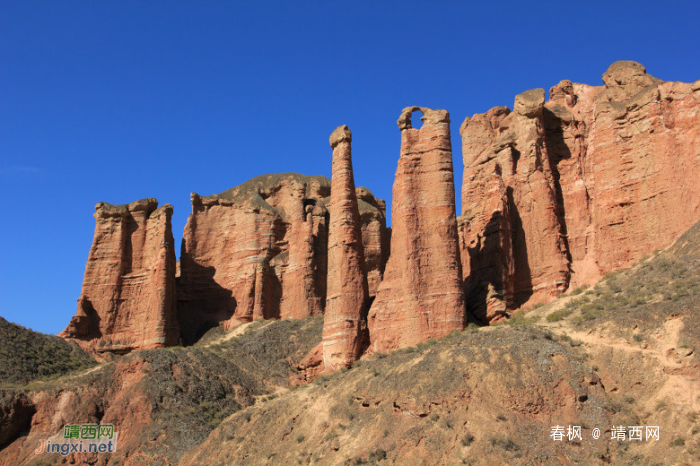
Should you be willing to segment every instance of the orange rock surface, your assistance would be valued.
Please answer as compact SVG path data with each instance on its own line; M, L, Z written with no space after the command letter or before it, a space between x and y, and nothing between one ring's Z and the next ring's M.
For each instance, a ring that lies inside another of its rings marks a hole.
M544 301L568 289L595 282L605 273L629 266L644 255L669 245L700 218L700 85L662 81L646 73L644 66L630 61L615 62L603 75L604 85L596 87L564 81L550 89L550 100L545 103L542 89L529 91L516 97L515 112L501 106L466 119L461 128L465 169L462 192L463 210L460 222L462 260L465 271L465 290L470 311L483 321L492 321L505 310ZM503 179L510 212L504 217L503 194L493 176ZM509 278L514 281L514 295L510 299ZM513 245L509 248L506 237L509 227ZM487 251L495 250L496 259Z
M435 110L419 107L405 108L398 122L401 133L401 151L393 189L391 253L384 274L368 316L368 325L371 342L370 352L385 351L408 346L434 338L442 337L454 330L461 330L464 325L464 305L461 269L459 258L455 197L450 136L449 115L446 110ZM419 129L412 128L410 117L414 111L422 111L424 125Z
M193 341L205 330L222 322L228 327L260 318L303 318L323 313L326 301L328 246L328 204L331 191L331 181L322 176L308 176L290 173L275 175L262 175L218 195L203 197L192 193L193 212L185 227L180 264L181 272L178 281L178 312L185 340ZM368 230L366 248L382 258L382 240L386 235L383 201L377 200L366 190L365 196L375 204L364 203L363 228ZM380 274L384 263L380 260L373 262L373 274Z
M359 356L362 349L362 330L365 307L368 303L368 289L360 215L354 181L351 152L351 133L348 127L344 125L335 129L330 137L330 144L333 150L331 195L329 204L330 220L328 242L328 271L326 303L323 332L323 364L327 371L350 367Z
M96 225L94 238L87 264L77 312L60 336L75 340L83 346L101 351L126 352L136 349L161 347L177 344L179 337L179 331L176 318L175 287L175 257L171 225L172 206L167 204L159 208L156 199L143 199L126 205L97 204L95 213Z

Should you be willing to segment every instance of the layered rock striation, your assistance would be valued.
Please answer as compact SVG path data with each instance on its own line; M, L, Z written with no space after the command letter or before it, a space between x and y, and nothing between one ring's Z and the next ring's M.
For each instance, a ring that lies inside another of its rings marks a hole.
M647 253L666 247L700 218L700 85L662 81L646 73L646 69L635 61L615 62L603 75L604 85L597 87L563 81L550 89L550 100L545 102L543 89L530 90L516 97L514 111L502 106L466 119L461 127L464 160L463 209L460 221L460 244L465 277L465 291L470 312L485 323L506 316L507 310L548 300L566 290L595 282L605 273L627 267Z
M167 204L159 208L156 199L142 199L126 205L113 205L101 202L97 204L95 213L96 225L93 243L89 255L77 312L60 336L70 339L101 352L126 352L136 349L161 347L178 344L179 332L176 316L175 256L171 225L172 206Z
M330 215L328 250L328 268L327 293L323 332L323 364L327 371L349 367L359 356L363 348L362 330L366 325L366 315L365 308L368 303L369 294L364 254L362 229L353 173L351 153L351 133L348 127L344 125L335 129L330 137L330 145L333 150L332 167L332 183L329 207Z
M449 119L448 111L418 107L409 107L404 109L398 121L401 137L401 150L393 190L391 252L384 274L368 316L368 325L371 342L370 351L378 352L414 345L432 338L438 338L463 328L465 314L459 253ZM410 118L415 111L423 112L423 125L419 130L412 127Z
M284 173L277 175L262 175L220 194L204 197L192 193L193 214L189 217L183 237L178 284L178 311L185 341L194 341L204 330L221 323L228 327L256 319L281 318L303 318L324 313L327 289L328 236L329 215L327 207L331 193L331 182L326 177ZM380 259L372 263L372 273L381 274L384 264L383 240L387 236L383 201L375 199L367 189L360 191L371 202L365 202L362 228L368 232L365 239L367 249Z

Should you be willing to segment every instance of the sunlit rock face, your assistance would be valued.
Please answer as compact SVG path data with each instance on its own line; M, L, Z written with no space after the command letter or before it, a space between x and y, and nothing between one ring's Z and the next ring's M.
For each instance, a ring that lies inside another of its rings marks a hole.
M615 62L603 75L604 85L595 87L564 80L550 89L550 99L545 103L543 89L530 90L516 97L514 111L502 106L466 119L460 128L465 169L462 196L463 211L460 220L460 246L468 308L477 319L487 322L497 320L511 309L548 300L568 289L596 282L605 273L629 266L645 254L669 245L700 218L700 85L662 81L646 73L644 66L630 61Z
M465 315L459 254L449 119L448 111L409 106L401 113L398 123L401 134L401 150L393 188L391 252L384 274L368 316L368 325L371 342L370 351L385 351L414 345L432 338L438 338L463 328ZM419 130L412 127L410 118L415 111L423 112L423 125Z
M323 332L323 364L327 371L350 367L363 350L362 331L364 326L365 308L369 299L361 220L354 180L351 152L351 133L348 127L344 125L339 127L331 134L330 143L333 150L332 161L332 183L329 207L330 217L328 251L328 265L327 296Z
M226 328L257 319L280 318L303 318L324 313L327 290L328 234L331 181L326 177L284 173L275 175L262 175L220 194L205 197L192 193L193 212L189 217L183 236L180 276L178 280L178 315L185 341L193 341L207 329L222 322ZM384 240L386 233L383 201L375 199L367 188L361 188L365 197L373 203L363 202L362 228L365 247L376 260L370 263L370 273L380 277L384 264Z
M93 243L89 255L77 312L60 336L76 340L81 346L101 352L127 352L132 350L176 345L180 336L176 317L175 256L171 225L172 206L167 204L159 208L156 199L142 199L126 205L97 204L95 213L96 225Z

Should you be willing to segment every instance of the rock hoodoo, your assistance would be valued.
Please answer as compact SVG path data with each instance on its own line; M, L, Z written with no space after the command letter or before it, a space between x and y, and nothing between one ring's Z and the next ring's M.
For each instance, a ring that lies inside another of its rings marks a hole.
M329 204L330 218L328 248L328 268L327 293L323 332L323 364L327 371L348 367L358 358L362 349L362 329L367 323L362 321L369 296L362 238L362 230L352 167L351 148L351 133L348 127L344 125L335 129L330 137L330 144L333 150L331 195Z
M515 112L500 106L465 120L461 128L464 161L463 210L460 220L461 249L468 309L482 321L494 321L511 309L540 302L569 289L596 282L603 274L626 267L652 251L666 247L700 218L700 95L691 83L665 82L647 74L642 64L623 60L610 66L603 76L604 86L594 87L565 80L550 89L550 100L545 103L543 89L529 91L516 97Z
M95 213L96 225L94 238L87 264L77 312L60 336L76 340L82 346L88 346L98 351L127 352L131 350L176 345L180 336L176 318L175 257L171 225L172 206L168 203L159 208L156 199L142 199L126 205L97 204Z
M463 328L465 315L458 241L449 118L448 111L419 107L405 108L397 122L401 131L401 151L393 189L391 253L384 274L368 316L368 324L371 342L371 351L385 351L408 346L434 338L438 338ZM423 126L419 129L412 128L410 117L414 111L423 112Z

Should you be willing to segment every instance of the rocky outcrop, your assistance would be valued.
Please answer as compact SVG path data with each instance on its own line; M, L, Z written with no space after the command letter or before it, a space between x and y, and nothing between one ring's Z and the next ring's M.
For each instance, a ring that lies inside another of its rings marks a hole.
M393 189L391 253L384 274L368 316L368 324L371 342L370 351L385 351L409 346L462 329L464 324L464 305L458 244L449 120L448 111L409 106L403 111L398 121L401 132L401 151ZM412 128L410 117L414 111L422 111L424 125L419 129Z
M167 204L159 208L156 199L142 199L126 205L97 204L95 213L96 225L94 238L87 264L77 312L60 336L77 341L82 346L102 352L126 352L136 349L161 347L178 344L179 332L176 318L175 257L171 225L172 206Z
M348 127L344 125L335 129L330 137L330 145L333 150L332 167L332 182L329 208L330 216L328 251L328 265L327 294L323 333L323 361L325 369L329 371L349 367L358 357L362 349L362 332L364 312L369 298L360 215L354 181L351 153L351 133Z
M386 225L386 204L384 200L375 198L368 188L360 187L355 189L360 217L362 238L367 275L369 297L374 297L383 278L384 269L390 252L390 235Z
M468 199L482 199L482 201L468 204L463 211L463 215L458 218L459 235L462 265L465 277L466 302L473 315L481 321L496 321L506 316L507 306L514 303L514 268L511 215L507 189L499 172L495 171L490 176L476 177L464 186L468 191L463 194Z
M633 61L615 62L603 75L604 86L597 87L563 81L550 89L550 100L545 103L543 90L531 90L516 97L515 112L501 106L466 119L461 128L465 169L462 193L463 208L460 229L466 293L470 311L483 321L493 321L509 309L544 301L566 290L597 281L605 273L627 267L650 251L666 247L700 218L700 133L700 95L691 84L662 81L647 74L643 66ZM504 205L502 184L505 188L507 209Z
M36 413L36 408L30 399L23 392L15 393L11 391L0 391L0 450L10 443L21 433L28 431L31 427L33 415Z
M194 341L206 329L223 322L227 328L259 318L303 318L323 313L326 301L328 246L328 204L332 184L326 177L284 173L277 175L262 175L220 194L204 197L192 193L193 212L188 220L183 237L180 276L178 280L178 313L185 341ZM366 190L365 198L372 200L373 204L365 202L366 213L363 217L363 230L367 229L366 248L383 258L382 240L386 235L383 201L377 200ZM384 264L381 260L372 263L373 274L380 274Z
M285 173L278 175L262 175L218 195L204 197L193 193L191 197L193 209L184 230L181 257L181 273L178 284L178 313L186 341L194 340L203 329L224 322L228 327L257 318L308 317L322 312L325 298L326 252L326 215L325 200L331 191L328 178Z
M518 95L515 100L515 112L503 107L494 108L485 114L466 119L459 130L463 139L464 175L462 198L462 262L466 277L465 292L471 313L488 322L503 315L507 307L517 307L532 298L542 300L566 290L569 280L569 265L566 259L566 247L560 219L556 211L556 190L545 139L543 114L544 89L535 89Z

